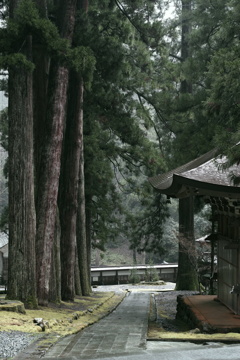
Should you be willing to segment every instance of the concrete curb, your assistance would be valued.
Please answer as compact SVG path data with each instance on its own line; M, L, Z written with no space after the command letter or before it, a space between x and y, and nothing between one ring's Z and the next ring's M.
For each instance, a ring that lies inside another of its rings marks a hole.
M215 343L222 343L230 345L231 344L239 344L240 342L240 340L238 339L230 338L226 339L222 338L210 338L212 339L206 338L196 339L185 337L187 338L182 339L171 337L166 337L168 338L161 337L163 338L147 338L147 341L160 342L189 342L197 344Z

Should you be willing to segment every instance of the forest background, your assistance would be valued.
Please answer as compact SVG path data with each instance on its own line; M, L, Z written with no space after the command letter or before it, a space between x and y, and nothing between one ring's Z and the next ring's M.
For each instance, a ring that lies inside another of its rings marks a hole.
M229 164L239 161L239 148L233 146L239 139L239 68L240 5L237 0L224 1L196 0L157 1L79 0L34 1L30 0L1 0L2 26L0 30L1 69L9 74L7 81L2 77L1 87L8 98L8 108L1 112L2 146L9 152L4 174L8 177L9 205L2 214L2 228L9 233L9 263L8 298L19 299L29 306L47 305L49 301L73 300L76 293L86 295L91 291L89 273L92 249L104 250L106 246L113 248L119 244L130 242L134 263L138 253L145 253L148 261L177 261L177 204L154 192L147 180L149 176L164 172L189 161L215 147L228 156ZM197 227L195 236L203 236L208 230L207 211L200 199L195 200Z

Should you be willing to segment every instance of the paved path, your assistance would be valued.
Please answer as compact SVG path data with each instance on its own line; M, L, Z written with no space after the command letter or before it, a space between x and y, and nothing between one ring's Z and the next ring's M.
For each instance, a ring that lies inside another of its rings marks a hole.
M86 329L76 335L72 335L64 338L51 349L43 358L45 360L61 359L62 360L93 360L97 359L106 360L200 360L239 360L240 345L226 345L219 343L205 343L201 345L187 342L155 341L146 341L148 323L148 319L151 291L134 288L113 313Z
M47 353L43 359L48 360L57 358L70 360L73 359L95 359L114 356L140 354L146 347L146 339L148 324L148 318L150 298L150 293L143 293L131 292L117 308L114 312L103 319L99 322L87 328L78 334L69 336L64 338L51 349Z

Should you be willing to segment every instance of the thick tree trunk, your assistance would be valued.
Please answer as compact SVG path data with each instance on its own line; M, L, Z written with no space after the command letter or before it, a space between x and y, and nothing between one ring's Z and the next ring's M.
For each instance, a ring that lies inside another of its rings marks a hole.
M178 272L176 284L176 290L198 290L198 280L196 268L196 254L195 250L194 227L193 199L192 196L187 198L179 199L179 249Z
M89 206L85 203L86 229L86 237L87 255L87 268L89 276L88 280L89 282L90 290L91 288L91 264L92 246L92 215L91 206ZM90 202L89 204L91 205L92 199L93 198L90 198Z
M47 18L48 16L48 11L47 0L35 0L36 3L40 14L42 17Z
M189 45L189 38L191 27L191 23L190 19L191 15L191 6L192 0L182 0L182 24L181 45L181 55L182 63L184 63L190 56L191 58L191 53ZM183 94L192 92L192 86L191 81L185 80L181 81L181 85L180 92Z
M86 13L88 12L89 0L79 0L80 6Z
M81 112L82 117L81 126L81 137L80 142L81 146L80 151L80 157L79 178L78 201L77 226L77 247L80 278L82 294L84 296L90 295L91 291L90 263L91 251L91 240L87 239L86 226L86 214L85 191L85 186L84 163L84 157L83 134L83 112ZM88 12L88 0L79 0L78 5L81 10L86 13ZM83 82L81 81L79 85L83 87Z
M82 132L83 124L82 126L83 118L82 108L83 96L83 86L81 81L75 73L72 73L70 84L70 93L68 105L68 112L65 135L62 173L61 182L60 207L61 231L61 254L62 272L62 299L67 300L73 300L75 293L74 289L75 279L74 281L75 265L76 235L76 225L78 201L79 171L83 137Z
M54 242L55 254L54 260L55 262L56 280L56 284L55 301L60 301L61 299L61 259L60 252L61 244L60 246L61 231L59 215L59 212L57 215L55 227L55 244Z
M47 305L49 298L49 285L53 244L54 238L59 181L62 143L66 108L68 78L69 74L67 68L57 63L51 65L50 72L48 91L47 123L46 135L41 156L41 164L40 171L41 175L39 179L37 207L38 211L37 234L37 240L36 244L37 252L37 278L38 296L39 304L43 305ZM75 19L76 7L76 0L72 0L65 1L61 0L60 11L58 18L61 36L71 42L72 38Z
M32 85L32 73L22 67L9 70L9 261L8 284L8 298L20 300L24 302L26 306L33 307L37 307L36 291L35 248L36 221L34 199L34 178L33 155L33 128ZM32 38L28 36L21 50L31 61L32 43Z
M133 264L136 265L137 263L137 253L135 248L134 248L132 253L133 257Z
M38 196L38 180L40 176L41 166L41 157L43 149L46 130L46 121L47 99L48 79L50 60L46 53L46 49L42 46L38 46L34 45L33 48L33 56L35 67L33 78L33 92L34 108L33 106L34 114L34 156L35 170L36 192L36 200Z
M79 204L77 222L77 241L78 257L80 274L82 293L85 297L86 296L90 295L91 291L90 276L89 251L89 247L92 244L86 245L91 240L87 240L86 227L87 229L86 220L85 191L84 168L83 149L80 163L79 190ZM90 238L90 233L89 236Z
M58 211L55 226L55 232L53 248L52 255L52 265L50 279L50 287L49 300L53 302L58 303L61 301L61 269L60 248L60 239L61 233L59 217Z
M68 69L58 66L56 72L56 77L54 73L54 83L51 90L52 96L52 104L50 104L49 117L49 122L52 126L49 130L49 137L47 141L45 151L42 158L41 176L39 180L37 209L38 208L36 247L37 251L37 283L39 304L43 305L47 305L49 296L49 284L51 264L52 249L54 237L58 190L60 170L60 163L65 113L67 87L68 81Z
M80 275L78 259L77 249L76 247L76 251L75 254L76 252L75 265L75 294L80 296L82 295L81 284Z

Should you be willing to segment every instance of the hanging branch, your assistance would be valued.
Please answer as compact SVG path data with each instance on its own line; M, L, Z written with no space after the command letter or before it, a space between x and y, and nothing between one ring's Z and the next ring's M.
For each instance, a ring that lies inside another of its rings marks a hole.
M136 25L136 24L131 18L127 12L124 8L124 6L117 0L115 0L115 2L118 8L127 19L128 19L132 26L136 29L140 36L142 41L146 44L148 45L146 41L146 38L152 39L156 38L155 37L148 34L142 31L140 27Z
M124 15L125 16L126 16L129 21L137 31L141 34L143 34L143 32L136 26L129 15L127 13L123 6L121 5L120 4L118 0L115 0L115 2L118 8Z
M167 128L170 132L174 133L174 132L169 125L161 112L159 108L158 110L156 106L153 102L153 101L146 96L144 94L139 92L139 91L135 89L135 91L138 96L139 97L143 98L146 101L153 107L157 115L162 121Z
M120 165L118 164L116 165L113 160L109 157L107 157L109 161L113 164L113 168L115 176L116 181L119 186L120 191L125 192L124 187L123 183L122 185L118 178L117 174L117 170L118 170L125 181L127 182L127 180L122 173L120 169Z

